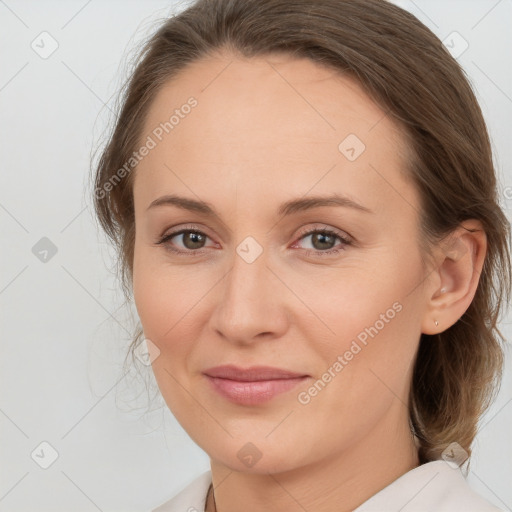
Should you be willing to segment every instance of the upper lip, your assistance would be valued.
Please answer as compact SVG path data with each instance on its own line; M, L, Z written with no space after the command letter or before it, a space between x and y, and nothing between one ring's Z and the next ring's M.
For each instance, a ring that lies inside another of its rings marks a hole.
M224 365L211 368L204 371L203 373L212 377L222 378L231 380L251 382L258 381L298 378L308 376L304 374L278 368L265 366L255 366L247 368L243 368L232 365Z

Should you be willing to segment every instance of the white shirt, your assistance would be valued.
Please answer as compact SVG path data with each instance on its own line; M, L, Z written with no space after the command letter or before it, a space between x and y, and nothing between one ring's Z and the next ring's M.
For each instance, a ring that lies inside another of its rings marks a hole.
M443 460L438 460L421 465L408 472L377 493L352 512L487 512L502 512L472 490L469 486L460 469L452 466ZM212 481L211 471L207 471L197 478L173 498L151 512L204 512L207 491Z

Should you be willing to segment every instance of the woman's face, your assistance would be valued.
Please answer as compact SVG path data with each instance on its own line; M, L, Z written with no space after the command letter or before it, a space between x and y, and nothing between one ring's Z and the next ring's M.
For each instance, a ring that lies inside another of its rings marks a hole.
M375 105L354 82L307 60L273 56L248 60L227 56L197 61L159 91L146 119L134 186L136 229L133 282L135 301L145 335L160 351L152 367L166 403L185 430L213 459L235 470L266 473L288 470L368 447L375 453L387 441L407 436L407 400L413 363L426 311L425 277L419 245L419 198L412 184L404 179L405 151L400 132L381 108ZM298 378L277 381L273 375L243 373L231 379L206 376L210 369L231 364L243 370L260 365L298 373ZM184 199L179 203L160 199L170 195Z

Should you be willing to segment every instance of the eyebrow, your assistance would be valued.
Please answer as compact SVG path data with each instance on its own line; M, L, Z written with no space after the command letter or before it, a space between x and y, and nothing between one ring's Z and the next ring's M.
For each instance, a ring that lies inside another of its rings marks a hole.
M369 213L375 213L366 207L347 197L336 194L328 196L315 196L290 200L284 203L279 207L278 214L281 216L285 216L315 208L329 206L334 206L350 208ZM147 210L161 206L167 206L171 205L186 210L195 212L220 219L212 205L206 202L175 195L166 195L156 199L148 206Z

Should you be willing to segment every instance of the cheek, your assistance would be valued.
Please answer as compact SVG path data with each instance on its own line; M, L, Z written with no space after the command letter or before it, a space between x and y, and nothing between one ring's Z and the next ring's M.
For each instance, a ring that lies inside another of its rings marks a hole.
M315 356L319 356L320 364L316 365L317 373L311 387L302 389L302 394L298 398L306 422L308 417L314 417L316 424L333 425L340 439L355 439L372 428L397 400L406 404L410 383L410 374L419 339L420 329L418 322L418 300L410 293L417 281L417 267L412 266L399 273L392 271L381 275L380 280L370 278L368 273L353 272L330 282L330 287L339 287L340 293L311 293L303 298L323 320L305 321L301 324L302 333L308 329L307 338L314 346Z
M193 308L204 293L196 286L191 285L190 277L185 278L176 268L164 263L161 255L154 254L158 252L136 248L134 257L133 290L135 304L144 332L144 336L155 344L161 352L152 363L152 370L161 393L168 407L180 422L186 424L189 412L194 410L194 404L187 393L183 393L183 385L187 390L190 386L188 380L188 362L193 345L189 341L195 336L191 330L195 327Z
M162 297L162 292L158 285L157 275L159 275L158 268L148 253L136 243L134 253L133 276L133 293L135 305L146 336L151 339L151 336L155 336L158 332L155 328L158 323L154 321L161 316L160 309L167 308L167 297Z
M296 290L318 318L305 318L299 326L309 341L314 342L314 350L324 363L316 377L320 379L323 371L344 377L331 380L338 382L331 387L340 389L344 393L331 398L343 401L348 408L366 401L376 403L385 395L390 395L389 390L379 379L400 394L407 393L408 375L417 347L421 330L421 289L422 268L419 253L400 254L396 251L382 251L379 257L329 274L329 278L309 280Z
M133 281L133 292L135 305L144 331L144 336L155 344L160 351L160 355L152 364L153 370L158 381L163 369L162 362L168 351L168 345L163 341L174 336L179 319L185 316L185 308L189 300L188 296L190 292L188 287L179 286L179 278L173 268L162 265L161 258L157 258L158 251L152 250L143 246L139 248L136 243L134 256ZM180 349L180 343L173 347L173 352L176 357Z
M358 339L363 343L372 336L394 332L389 344L409 336L411 329L415 332L420 302L419 292L422 275L421 259L419 253L407 252L405 247L402 253L395 247L387 247L380 250L375 250L371 257L358 254L349 260L348 258L337 268L326 268L303 274L298 272L286 282L292 283L294 291L308 307L307 322L302 322L302 329L309 325L316 330L316 336L311 339L322 339L327 347L331 346L337 350L347 350L354 339Z
M150 248L136 244L134 253L133 286L134 301L142 324L148 337L150 332L157 339L165 338L182 317L184 321L187 315L204 293L204 287L209 284L204 272L197 272L193 264L187 267L170 264L166 259L164 248Z
M154 248L136 247L134 261L133 284L134 301L146 338L150 339L160 350L160 355L151 365L165 398L178 395L170 390L178 385L171 375L184 384L196 369L192 359L198 347L196 342L201 338L201 331L209 316L205 308L208 293L218 281L219 270L202 265L177 265L169 263L163 250L155 250Z

